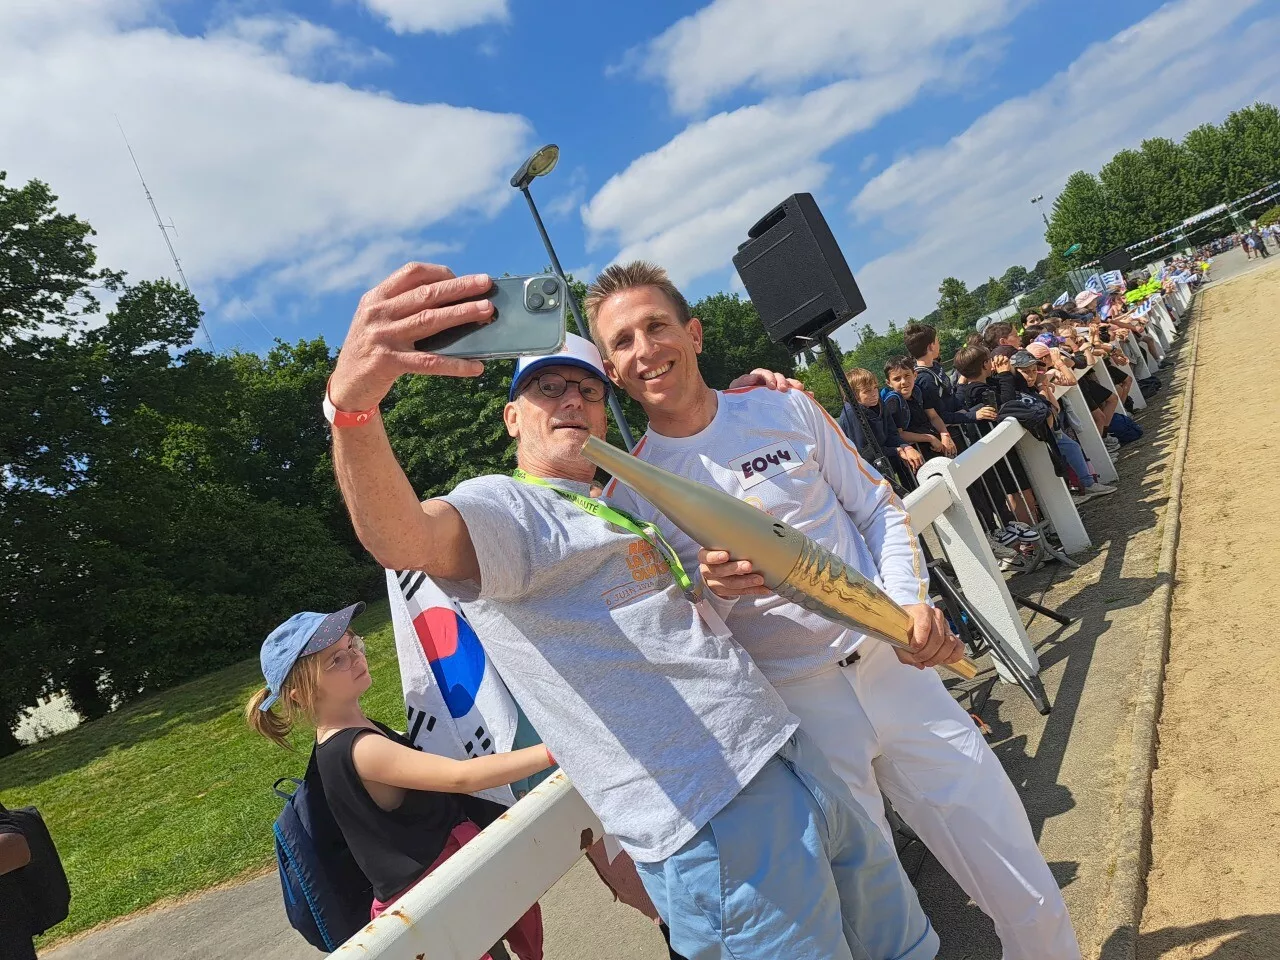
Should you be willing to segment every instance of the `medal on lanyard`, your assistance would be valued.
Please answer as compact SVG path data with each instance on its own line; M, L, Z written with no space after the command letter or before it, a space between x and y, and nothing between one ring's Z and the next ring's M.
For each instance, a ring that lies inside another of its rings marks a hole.
M695 586L686 572L677 554L654 524L640 520L621 510L604 503L561 488L517 468L512 475L517 481L547 488L586 512L643 539L658 552L670 570L677 583L688 598L701 609L704 602L699 588Z

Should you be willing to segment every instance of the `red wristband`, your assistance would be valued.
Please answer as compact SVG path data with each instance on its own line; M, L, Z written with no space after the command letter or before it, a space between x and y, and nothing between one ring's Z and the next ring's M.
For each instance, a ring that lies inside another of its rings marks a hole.
M546 752L549 764L553 766L556 765L556 761L549 748L547 748L544 743L544 749Z
M329 382L327 382L322 407L326 419L335 427L340 428L362 426L372 421L380 413L377 405L365 411L351 412L338 409L331 399L329 392Z

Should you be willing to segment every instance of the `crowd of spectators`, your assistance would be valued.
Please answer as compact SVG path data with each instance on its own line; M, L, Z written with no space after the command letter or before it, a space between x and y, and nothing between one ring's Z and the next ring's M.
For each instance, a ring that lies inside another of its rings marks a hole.
M1155 372L1166 360L1160 338L1148 327L1152 316L1141 307L1147 290L1171 290L1176 277L1195 286L1207 272L1212 255L1205 249L1193 257L1171 257L1157 276L1145 271L1127 278L1108 274L1109 283L1091 277L1093 289L1024 311L1008 320L984 319L945 369L940 361L940 342L934 326L911 322L903 331L907 355L889 360L883 371L883 384L870 369L853 368L846 375L863 417L847 401L838 421L848 437L869 458L882 451L900 490L914 489L919 468L936 456L955 457L1006 418L1014 418L1045 445L1078 506L1117 491L1115 486L1102 482L1078 438L1085 418L1091 420L1113 462L1123 448L1142 437L1135 392L1147 399L1162 387ZM1025 467L1015 449L969 488L970 498L1005 571L1027 571L1046 531ZM1075 409L1059 387L1078 386L1085 409ZM1139 377L1134 360L1140 358L1147 375ZM868 443L867 426L875 442Z

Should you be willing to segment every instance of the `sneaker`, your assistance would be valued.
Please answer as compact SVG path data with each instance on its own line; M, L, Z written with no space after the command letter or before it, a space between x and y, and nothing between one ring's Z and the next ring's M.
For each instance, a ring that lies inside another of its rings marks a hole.
M1004 528L1005 532L1013 534L1017 541L1024 544L1033 544L1037 542L1041 539L1041 533L1036 529L1026 524L1016 521L1010 521Z
M998 545L1002 550L1011 551L1013 547L1018 541L1017 533L1006 526L991 534L989 538L994 545Z
M1024 558L1020 556L1016 557L1000 559L999 566L1002 572L1007 573L1021 573L1030 569L1030 563Z
M1095 481L1095 483L1090 487L1088 492L1094 496L1103 496L1112 494L1117 492L1117 488L1107 484Z
M1121 445L1119 440L1112 435L1108 434L1102 438L1104 445L1110 453L1113 453L1119 449Z
M1002 530L988 536L987 540L991 547L991 551L999 559L1005 559L1014 556L1015 551L1012 545L1019 539ZM1005 542L1005 536L1009 536L1009 541Z
M1088 490L1075 490L1071 491L1071 497L1074 504L1078 507L1094 499L1095 495L1091 488Z

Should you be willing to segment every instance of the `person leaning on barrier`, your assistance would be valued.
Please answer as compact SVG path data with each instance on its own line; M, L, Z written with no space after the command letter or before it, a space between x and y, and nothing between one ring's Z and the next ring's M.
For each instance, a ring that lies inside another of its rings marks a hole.
M847 381L871 428L876 442L900 474L908 470L913 474L925 462L920 452L900 436L894 414L881 399L878 382L871 371L854 367L846 372ZM847 400L837 421L843 432L866 458L867 439L863 435L861 421Z
M805 392L752 389L713 391L698 370L702 326L663 269L639 262L610 266L589 286L585 309L611 379L644 407L650 426L634 453L648 462L737 496L800 529L879 585L912 615L912 653L855 633L768 591L746 557L731 560L723 550L701 549L641 498L612 481L605 493L659 525L686 564L698 562L733 631L888 839L881 790L968 894L995 920L1007 960L1076 960L1081 956L1060 891L1039 850L1018 794L973 721L954 701L931 666L959 660L964 650L929 599L928 572L906 509L883 478L865 464L831 417Z
M385 568L425 570L458 597L495 667L587 804L632 857L654 903L670 928L671 947L689 958L926 960L936 955L937 940L890 844L852 798L758 668L710 612L704 621L682 569L652 532L589 497L596 470L580 453L587 436L605 436L607 386L595 348L575 337L561 354L524 365L503 415L521 467L514 476L487 476L464 482L447 497L420 503L389 444L376 408L400 374L475 376L480 362L417 352L414 342L439 330L492 318L487 275L456 277L445 267L411 263L363 296L328 387L335 470L359 539Z

